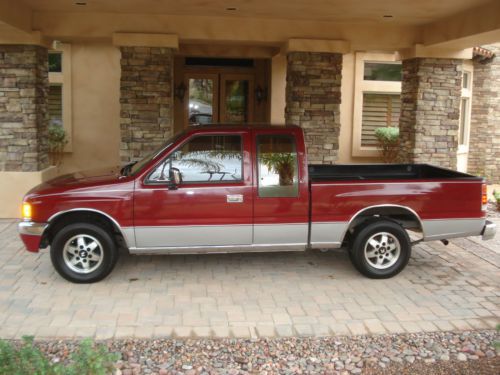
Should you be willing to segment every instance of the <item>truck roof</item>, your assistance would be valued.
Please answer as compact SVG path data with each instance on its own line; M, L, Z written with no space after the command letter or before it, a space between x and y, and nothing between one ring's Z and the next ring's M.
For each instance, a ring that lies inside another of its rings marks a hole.
M250 130L277 129L275 130L283 129L301 129L298 125L284 124L275 124L249 123L241 125L242 124L220 123L214 123L211 124L190 125L186 130L197 130L201 129L214 130Z

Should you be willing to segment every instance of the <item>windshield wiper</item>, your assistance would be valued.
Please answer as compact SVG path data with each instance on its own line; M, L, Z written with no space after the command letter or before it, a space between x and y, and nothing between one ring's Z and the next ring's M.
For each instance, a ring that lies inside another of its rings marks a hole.
M138 162L136 161L127 164L121 168L120 172L122 176L128 176L129 172L130 174L131 168Z

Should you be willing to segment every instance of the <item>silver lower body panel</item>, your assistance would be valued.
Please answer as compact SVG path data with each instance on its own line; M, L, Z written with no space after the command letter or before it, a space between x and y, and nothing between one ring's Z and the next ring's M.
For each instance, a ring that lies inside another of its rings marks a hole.
M183 254L214 254L235 253L258 252L278 252L301 251L307 250L305 244L275 244L269 245L265 245L253 245L231 246L202 246L184 247L140 248L130 248L129 251L132 254L150 255Z
M457 219L423 220L423 225L424 241L428 241L463 237L474 236L479 236L483 229L485 222L485 218L474 219L476 218L470 218L462 219Z

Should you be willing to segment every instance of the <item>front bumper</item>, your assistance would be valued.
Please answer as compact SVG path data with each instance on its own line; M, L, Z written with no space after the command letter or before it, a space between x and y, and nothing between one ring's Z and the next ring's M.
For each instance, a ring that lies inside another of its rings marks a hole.
M18 231L23 242L28 251L33 252L38 252L42 238L42 236L48 224L44 223L38 223L30 221L21 221L18 225Z
M488 220L486 220L485 225L481 233L482 235L482 240L489 240L495 237L496 231L496 224Z

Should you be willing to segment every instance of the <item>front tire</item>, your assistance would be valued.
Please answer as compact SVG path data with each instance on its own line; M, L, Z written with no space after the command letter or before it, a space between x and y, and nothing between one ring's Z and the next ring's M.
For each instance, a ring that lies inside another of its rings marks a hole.
M67 280L76 283L90 283L99 281L106 277L112 270L116 263L118 256L118 250L111 234L101 227L87 223L75 223L64 227L59 230L54 237L52 242L50 251L52 264L58 273Z
M411 255L411 241L405 229L395 222L381 219L370 223L356 232L350 253L351 261L358 271L369 278L380 279L393 277L405 268Z

